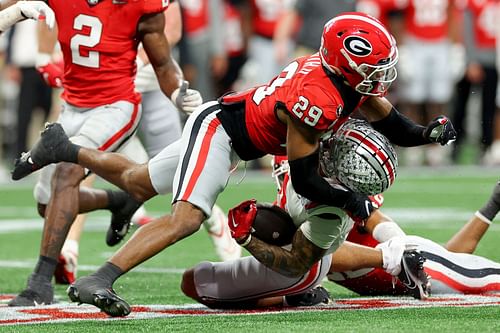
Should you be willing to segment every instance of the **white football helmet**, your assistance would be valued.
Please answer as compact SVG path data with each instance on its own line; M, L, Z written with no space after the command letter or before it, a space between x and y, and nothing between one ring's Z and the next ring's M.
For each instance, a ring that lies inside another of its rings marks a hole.
M333 134L321 142L320 149L320 162L323 172L329 177L337 180L351 191L368 195L374 195L386 191L393 183L397 174L398 163L396 153L389 141L383 135L372 128L366 121L357 119L349 119Z

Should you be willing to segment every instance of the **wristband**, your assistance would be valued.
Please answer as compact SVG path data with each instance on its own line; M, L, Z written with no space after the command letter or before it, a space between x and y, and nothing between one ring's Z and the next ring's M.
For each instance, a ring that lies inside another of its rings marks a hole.
M35 59L35 65L37 68L45 66L51 62L51 55L47 53L42 52L38 52Z
M252 239L252 235L250 233L243 243L238 244L242 247L245 247L250 243Z

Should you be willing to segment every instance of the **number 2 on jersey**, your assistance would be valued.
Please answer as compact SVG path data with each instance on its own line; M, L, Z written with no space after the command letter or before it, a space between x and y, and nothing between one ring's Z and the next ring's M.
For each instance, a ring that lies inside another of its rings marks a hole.
M81 14L74 19L73 29L80 31L85 27L89 27L89 34L77 34L72 37L70 41L70 46L72 53L72 63L91 68L99 68L99 51L88 51L88 55L82 55L79 48L82 46L90 48L95 47L100 41L102 33L102 24L98 17Z

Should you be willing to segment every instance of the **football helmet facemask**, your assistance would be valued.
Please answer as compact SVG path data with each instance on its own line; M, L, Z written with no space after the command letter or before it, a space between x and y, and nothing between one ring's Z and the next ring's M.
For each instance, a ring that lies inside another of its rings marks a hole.
M389 141L383 135L376 131L364 120L349 119L334 133L320 142L320 165L326 176L336 180L352 191L367 195L374 195L385 192L393 183L397 174L398 163L396 153Z
M355 12L336 16L325 24L322 35L319 53L324 67L332 73L342 75L353 89L364 95L373 96L385 96L390 85L397 78L396 64L398 60L398 52L394 38L378 20L366 14Z
M272 161L272 177L275 179L278 190L281 190L282 185L285 177L285 175L289 170L289 165L288 161L287 156L282 156L274 155Z

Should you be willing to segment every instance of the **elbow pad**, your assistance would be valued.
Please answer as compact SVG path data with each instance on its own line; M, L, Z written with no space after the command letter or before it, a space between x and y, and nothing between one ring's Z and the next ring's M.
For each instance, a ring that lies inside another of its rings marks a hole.
M415 123L399 112L393 107L390 113L387 117L371 123L374 129L386 136L392 143L404 147L410 147L424 145L432 142L424 137L425 127Z
M333 206L337 207L344 208L347 202L350 198L352 194L350 191L333 188L318 172L319 166L319 152L317 151L312 154L289 162L290 168L290 177L294 188L297 193L314 202Z

